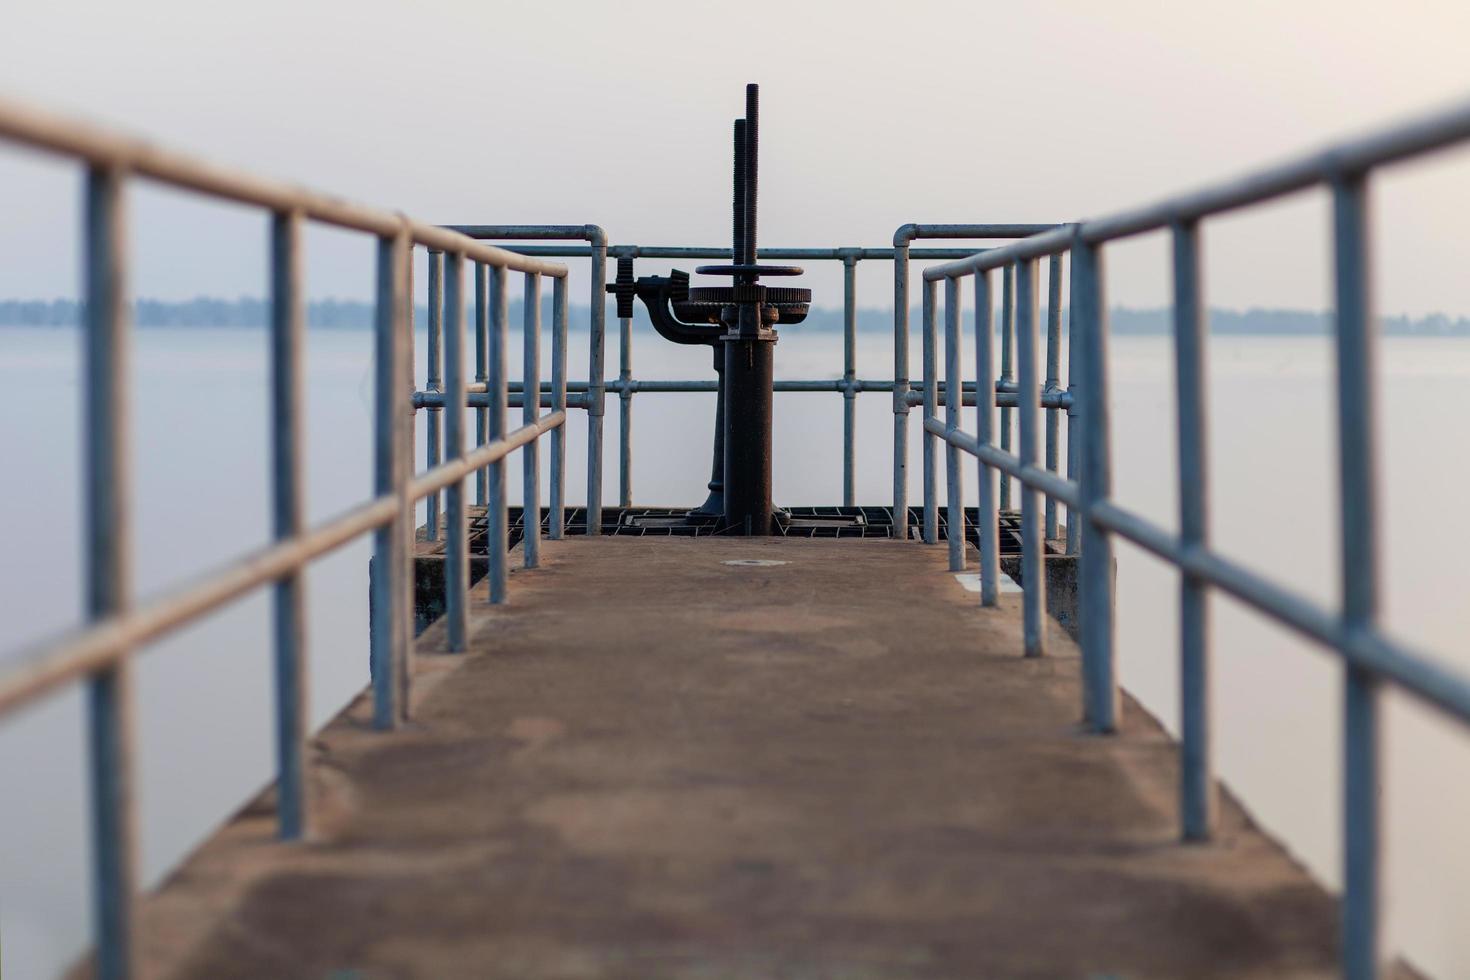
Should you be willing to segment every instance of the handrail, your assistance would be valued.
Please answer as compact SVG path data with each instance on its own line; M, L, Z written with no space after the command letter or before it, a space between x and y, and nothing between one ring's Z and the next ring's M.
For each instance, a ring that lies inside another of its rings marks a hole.
M979 458L982 603L996 604L995 477L998 470L1021 482L1023 614L1026 654L1041 654L1045 583L1039 494L1064 502L1080 524L1081 637L1085 720L1101 733L1116 730L1118 704L1113 632L1113 535L1129 540L1179 569L1181 696L1180 824L1184 840L1206 840L1213 834L1215 805L1209 735L1207 606L1210 588L1222 591L1335 652L1345 664L1341 967L1347 978L1373 978L1379 974L1380 692L1388 681L1462 723L1470 724L1470 678L1385 635L1378 626L1374 420L1374 334L1370 295L1368 181L1375 168L1470 140L1469 103L1158 203L1066 226L924 271L925 342L935 337L941 283L944 289L946 414L937 415L935 364L926 357L924 430L947 446L947 495L951 568L963 569L963 495L958 453ZM1204 312L1198 224L1209 217L1322 184L1331 190L1333 205L1340 514L1341 610L1329 610L1212 550L1208 543ZM1174 534L1112 502L1108 409L1108 331L1102 259L1104 243L1167 227L1172 237L1180 531ZM1071 255L1073 389L1080 425L1072 442L1077 478L1060 479L1037 464L1037 411L1043 396L1038 376L1037 259L1051 256L1053 297L1057 294L1061 256ZM974 278L977 377L992 378L990 274L998 268L1015 277L1020 437L1014 455L992 445L992 388L977 385L978 435L959 428L960 281ZM934 509L936 492L926 479L926 514Z
M507 456L521 449L525 513L521 559L534 568L541 552L539 437L549 433L552 453L548 536L561 537L565 525L564 434L569 406L589 412L588 529L600 528L602 410L609 391L624 407L620 499L631 504L631 400L635 392L714 390L714 382L639 381L631 375L631 320L623 319L620 374L609 380L603 365L606 257L719 258L728 249L610 244L599 225L483 225L443 227L233 170L0 99L0 138L87 164L84 232L86 289L85 405L88 625L32 650L0 676L0 714L87 677L98 971L105 978L133 973L135 870L131 664L134 649L263 585L274 583L278 832L287 839L306 833L304 571L311 561L370 531L374 538L371 623L373 724L391 729L406 715L409 702L414 503L433 499L430 528L437 531L442 491L448 647L466 648L468 557L465 481L474 473L487 524L490 600L503 603L508 590ZM1377 622L1371 320L1366 202L1368 176L1374 168L1470 139L1470 105L1462 105L1162 202L1068 225L902 225L889 248L763 249L772 258L844 263L844 369L842 378L777 381L778 391L832 391L844 395L844 504L853 504L854 397L865 390L889 392L894 412L894 529L907 536L907 415L922 405L924 541L938 540L937 446L945 445L950 568L965 567L961 452L979 460L981 603L998 602L997 520L1013 478L1020 484L1024 652L1043 654L1044 556L1057 501L1067 508L1067 549L1080 557L1084 719L1101 734L1116 730L1119 707L1113 636L1112 536L1136 543L1180 569L1182 711L1180 811L1184 839L1208 839L1213 831L1214 791L1208 733L1207 597L1217 588L1335 651L1346 663L1342 966L1349 977L1375 977L1378 967L1378 689L1389 681L1462 721L1470 721L1470 680L1382 633ZM130 579L126 184L134 176L271 211L271 390L274 541L165 596L134 607ZM1343 577L1341 613L1329 611L1210 549L1207 538L1203 308L1197 225L1211 216L1325 183L1334 204ZM361 231L377 237L373 489L369 500L314 528L305 528L301 458L303 307L301 228L306 220ZM1179 447L1180 532L1170 532L1117 505L1111 498L1108 347L1102 255L1106 242L1158 229L1172 232ZM894 262L894 378L864 381L855 375L855 267L867 259ZM587 382L566 381L567 268L550 256L592 260L591 364ZM412 251L430 249L431 370L426 393L412 386ZM520 428L508 432L508 271L526 276ZM477 408L477 445L466 450L463 411L444 412L443 460L435 421L427 473L412 475L412 410L471 404ZM947 260L923 271L923 378L908 377L909 261ZM974 279L977 385L961 382L961 282ZM1063 257L1071 262L1071 377L1059 384L1060 280ZM539 381L542 277L552 279L552 380ZM474 263L476 379L465 378L465 261ZM994 363L992 270L1005 274L1001 364ZM1051 259L1045 366L1042 361L1037 260ZM925 239L1018 239L989 248L912 248ZM1057 411L1068 412L1068 476L1056 473ZM481 239L586 242L501 248ZM977 406L977 433L959 428L960 408ZM943 309L943 382L939 377L937 323ZM1010 408L1020 415L1015 452L1010 452ZM1048 411L1044 457L1039 411Z
M160 598L139 609L102 619L15 658L0 679L0 713L29 702L66 682L111 665L132 648L157 639L264 584L278 580L369 531L393 521L399 505L395 497L385 496L358 506L301 536L265 547L199 576L201 581Z
M135 974L136 830L132 655L138 647L253 590L274 582L275 717L279 836L295 839L308 832L305 598L302 572L311 561L366 533L373 534L370 620L374 727L393 729L408 712L411 679L414 503L442 489L446 493L446 614L451 650L464 650L468 571L464 480L474 471L488 488L490 599L504 602L506 581L505 456L521 448L529 515L539 503L538 437L552 432L552 535L559 536L564 492L561 435L565 418L566 265L501 249L432 224L220 167L140 141L0 99L0 139L82 161L87 165L83 232L85 292L84 409L87 626L32 650L0 674L0 713L30 702L69 681L87 678L96 970L106 980ZM271 301L270 388L273 542L204 575L197 583L134 608L132 594L130 509L128 254L125 193L132 176L268 209ZM304 312L301 228L309 220L368 233L377 237L373 487L371 499L316 528L306 529L302 472ZM445 292L446 396L454 405L464 403L462 265L473 262L478 283L493 286L493 301L481 304L488 349L481 350L489 444L465 454L461 412L447 412L446 462L413 480L412 253L417 245L441 254ZM552 413L538 416L535 398L523 408L526 426L506 435L506 272L526 276L525 377L535 387L541 322L538 296L543 276L554 283ZM535 566L540 522L528 516L522 558Z
M605 233L597 225L457 225L445 227L478 239L533 240L588 239L592 245L508 245L509 250L526 255L592 259L592 369L588 382L569 384L569 391L587 391L588 397L570 402L571 407L600 410L606 393L620 395L619 505L632 507L632 403L636 392L715 392L713 381L681 380L638 381L632 374L632 320L620 319L620 369L616 379L601 376L604 298L600 291L607 256L652 259L716 259L728 257L729 247L607 244ZM844 396L842 506L856 506L855 448L857 439L855 397L862 392L894 392L897 380L864 381L856 378L856 264L865 261L894 261L896 288L906 298L909 260L963 259L988 250L976 247L912 248L910 242L920 239L1002 239L1030 235L1056 227L1052 224L987 223L983 224L905 224L895 231L893 247L776 247L759 249L761 256L768 259L841 262L844 266L843 315L843 375L839 380L789 379L775 382L775 392L832 391ZM918 403L907 392L895 399L895 534L907 536L907 411ZM431 295L429 332L431 382L427 391L413 393L415 407L437 412L445 402L434 384L438 360L436 335L440 304ZM589 500L600 500L601 468L600 418L593 427L589 418ZM895 377L907 386L907 315L895 318ZM431 466L438 460L438 421L432 414L428 421L428 455ZM1055 394L1044 404L1053 420L1056 409L1067 408L1065 394ZM438 511L431 498L427 532L437 534ZM597 511L588 510L587 528L593 534L600 523L600 503ZM1055 422L1048 427L1049 446L1056 446ZM1001 404L1014 405L1014 395L1002 394ZM1059 325L1059 304L1053 304L1053 317ZM926 525L932 537L932 518ZM430 264L431 283L436 268ZM474 396L478 386L467 389Z
M173 186L282 213L297 213L304 219L381 236L408 235L413 244L459 253L468 259L521 272L555 276L564 275L566 267L484 244L438 225L416 221L401 213L372 208L341 198L227 168L156 146L150 142L0 98L0 137L54 154L86 160L93 167L146 177Z
M585 534L600 535L602 516L603 459L603 419L605 412L605 390L602 386L605 367L606 297L604 286L607 281L606 262L609 251L607 234L601 226L589 223L582 225L470 225L446 226L451 230L474 239L529 240L585 240L589 244L579 253L590 258L589 281L589 367L587 393L577 406L587 411L587 498ZM564 432L558 429L552 434L553 489L561 485L556 471L564 462ZM478 413L477 424L483 441L485 413ZM476 485L478 498L483 504L485 496L482 482ZM529 255L535 246L511 250ZM565 371L564 359L555 362ZM552 340L564 346L565 338ZM476 293L478 311L481 293ZM482 336L477 328L476 337Z

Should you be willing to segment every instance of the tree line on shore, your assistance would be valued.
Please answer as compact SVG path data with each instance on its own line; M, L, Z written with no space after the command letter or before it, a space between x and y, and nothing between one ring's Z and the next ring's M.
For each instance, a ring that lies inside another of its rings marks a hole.
M226 298L198 297L179 301L140 298L133 303L133 322L141 327L258 328L267 325L271 307L265 299L254 297ZM1258 308L1246 310L1210 309L1208 316L1212 333L1226 335L1313 336L1331 332L1331 312ZM85 306L75 299L59 298L47 300L0 300L0 326L74 327L82 321ZM374 324L374 306L370 302L329 298L309 301L305 310L310 327L329 329L368 329ZM1434 313L1419 317L1387 316L1380 318L1384 334L1408 336L1470 336L1470 318ZM1166 308L1142 309L1115 306L1109 313L1113 333L1121 335L1162 335L1170 332L1172 313ZM815 307L804 322L788 329L799 333L843 331L842 310ZM891 332L892 309L863 308L857 311L856 326L860 332ZM572 329L584 327L590 317L588 306L570 306L569 314ZM520 301L511 302L510 323L517 329L523 316ZM652 330L641 305L634 319L634 329ZM414 320L421 329L428 321L427 306L419 305ZM919 310L911 310L910 331L916 333L921 323ZM550 299L543 301L543 323L551 324ZM618 327L609 305L609 331ZM973 316L966 315L967 324L973 324Z

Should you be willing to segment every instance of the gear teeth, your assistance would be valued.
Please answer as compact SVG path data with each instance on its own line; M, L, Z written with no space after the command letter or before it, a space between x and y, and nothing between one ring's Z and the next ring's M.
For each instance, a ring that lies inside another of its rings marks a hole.
M802 287L747 286L728 287L693 287L688 292L688 301L692 303L719 303L760 302L779 305L792 304L810 304L812 290ZM762 290L759 295L751 290Z
M613 294L616 299L616 311L619 319L631 319L634 314L636 287L634 276L633 260L632 256L619 256L617 262L615 282L606 286L606 291Z

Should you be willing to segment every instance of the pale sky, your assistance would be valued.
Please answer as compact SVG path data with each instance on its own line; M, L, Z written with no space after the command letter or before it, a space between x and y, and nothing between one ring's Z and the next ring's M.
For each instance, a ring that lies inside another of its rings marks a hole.
M284 0L11 3L0 14L0 94L107 123L212 159L442 222L601 223L616 243L729 245L729 121L741 113L744 82L762 83L762 245L886 245L901 222L1056 221L1106 213L1200 185L1411 113L1470 98L1470 4L1459 2L983 3L525 3ZM1384 312L1470 311L1465 225L1470 215L1470 155L1395 171L1378 185L1380 307ZM135 195L136 292L160 297L263 293L263 230L258 218L147 190ZM1327 257L1323 201L1314 196L1206 226L1210 303L1228 306L1325 306ZM0 296L46 297L76 292L75 170L0 149ZM311 239L310 283L314 295L368 296L369 244L320 234ZM1164 244L1157 237L1113 250L1112 301L1157 306L1168 297ZM890 272L874 262L859 279L863 306L890 303ZM821 306L841 302L832 269L812 276Z

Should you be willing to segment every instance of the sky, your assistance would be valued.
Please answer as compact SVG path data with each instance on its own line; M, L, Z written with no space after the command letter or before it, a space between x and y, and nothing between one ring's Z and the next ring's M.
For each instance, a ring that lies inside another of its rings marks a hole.
M1470 99L1469 4L1458 2L1025 2L582 3L386 2L308 0L7 3L0 19L0 95L126 130L216 161L441 222L600 223L616 243L728 245L730 129L748 80L762 83L760 241L767 246L886 245L902 222L1062 221L1108 213L1233 175L1410 114ZM1470 157L1461 151L1390 171L1374 183L1379 308L1388 313L1470 312L1463 229L1470 206ZM264 220L256 213L142 186L132 194L135 292L165 298L263 293ZM1206 224L1207 298L1216 306L1324 308L1329 294L1325 197L1317 192ZM76 294L77 167L0 148L0 298ZM308 243L312 295L366 298L371 290L371 245L359 236L315 231ZM1160 306L1169 297L1166 242L1158 234L1111 249L1109 289L1113 303ZM891 273L874 262L858 278L862 306L891 303ZM809 276L819 306L840 303L837 271L826 267Z

